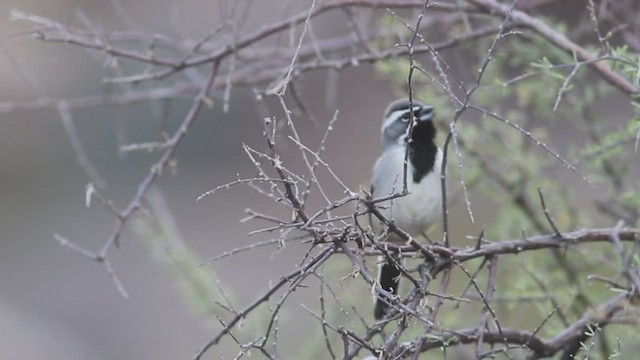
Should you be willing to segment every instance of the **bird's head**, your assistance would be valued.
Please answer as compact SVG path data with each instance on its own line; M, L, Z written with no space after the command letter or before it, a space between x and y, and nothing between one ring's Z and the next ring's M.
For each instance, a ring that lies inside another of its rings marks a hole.
M417 134L427 135L428 140L433 140L435 136L435 128L432 121L435 115L433 107L414 100L410 103L409 99L401 99L393 102L387 107L383 121L382 128L382 143L383 149L391 146L406 145L409 133L411 118L411 114L413 114L415 121L413 128L414 141Z

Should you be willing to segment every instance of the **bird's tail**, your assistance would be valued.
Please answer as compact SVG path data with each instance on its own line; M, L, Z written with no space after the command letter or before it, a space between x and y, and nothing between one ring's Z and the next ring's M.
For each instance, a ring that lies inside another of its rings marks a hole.
M399 283L401 272L394 264L389 263L387 259L381 257L380 261L381 265L379 271L378 282L384 290L393 294L397 294L399 287ZM388 301L376 296L375 299L374 315L377 320L382 319L387 313L389 306ZM394 259L400 264L401 259L398 257Z

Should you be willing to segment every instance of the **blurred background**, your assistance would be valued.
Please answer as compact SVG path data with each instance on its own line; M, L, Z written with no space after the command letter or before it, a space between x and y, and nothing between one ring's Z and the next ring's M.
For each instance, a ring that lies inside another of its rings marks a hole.
M113 265L129 295L129 300L121 297L102 266L60 247L52 234L57 234L97 252L113 229L115 218L98 204L85 208L85 187L89 181L79 164L56 111L2 113L0 124L0 197L0 358L41 359L188 359L214 332L198 311L192 311L162 262L156 261L150 247L127 230L123 235L121 248L112 252ZM242 245L271 238L267 235L246 236L259 225L239 223L247 206L269 211L273 205L240 186L196 202L201 193L242 176L254 176L254 169L244 153L242 142L263 150L263 117L282 114L277 102L266 101L264 109L256 109L251 89L234 89L227 115L218 107L204 110L177 155L177 174L166 173L156 185L164 193L187 246L204 259ZM85 17L106 30L128 30L200 38L219 25L220 4L209 1L88 1L0 1L0 34L7 35L30 28L23 21L9 21L12 8L70 25L79 25ZM85 50L69 45L44 43L27 36L5 38L3 51L10 56L0 56L0 97L3 102L27 101L43 97L64 98L103 93L109 87L101 82L108 69ZM120 134L127 133L125 143L156 140L160 127L148 104L123 107L102 107L73 111L73 118L89 158L108 185L106 193L120 208L126 205L159 154L118 152ZM340 72L336 106L340 111L339 121L328 141L325 159L350 187L367 184L372 164L378 154L379 127L384 106L395 97L391 87L376 76L371 66L367 65ZM235 292L243 304L260 295L279 275L292 269L306 249L292 247L283 253L271 255L272 247L221 260L214 267L220 280ZM311 73L298 84L318 123L303 120L299 125L303 137L316 146L335 110L325 106L324 73ZM248 32L308 8L310 2L284 1L256 2L243 32ZM319 18L313 25L318 37L346 32L343 15L335 14ZM191 104L189 97L173 103L168 113L170 126L180 122ZM10 58L42 88L34 89L11 62ZM130 18L124 20L118 11L125 11ZM212 95L219 100L223 96L219 90Z
M110 260L130 298L122 297L101 265L59 246L53 235L57 234L93 251L99 250L114 228L115 217L97 203L85 206L86 185L90 182L79 163L62 121L56 110L14 111L0 105L0 199L0 359L186 359L215 334L215 319L207 318L180 292L179 284L163 260L162 248L145 240L128 225L123 234L120 248L110 251ZM127 31L199 39L217 27L234 2L147 0L76 1L60 0L16 1L0 0L0 33L3 37L0 61L0 102L4 104L50 98L71 98L112 93L123 89L102 81L105 77L118 75L103 57L74 45L45 43L21 32L30 29L27 21L10 21L12 10L45 17L66 25L109 31ZM273 116L282 118L282 108L274 97L257 102L253 88L235 86L231 91L228 113L222 110L223 89L211 93L218 106L202 111L176 155L177 167L164 173L154 187L171 213L184 245L202 261L241 246L272 239L272 234L247 235L265 225L258 222L241 222L247 208L285 217L287 212L245 187L233 187L196 202L198 195L241 177L254 177L255 170L242 148L243 143L259 150L264 149L263 118ZM305 143L317 148L335 111L339 110L337 123L327 140L324 159L351 190L368 184L371 168L379 153L378 139L382 113L387 104L400 95L369 63L336 72L321 70L307 73L296 80L296 88L313 119L296 112L298 130ZM193 101L190 93L183 100L76 109L71 115L89 160L107 184L102 194L124 209L157 158L159 153L119 151L122 145L157 141L165 128L171 131L181 122ZM241 304L247 304L265 291L273 281L294 269L309 246L295 243L276 253L271 245L217 261L209 268ZM246 34L309 8L310 1L273 0L253 2L238 33ZM281 351L292 358L304 347L309 326L317 326L316 320L295 306L318 296L316 290L295 292L291 307L281 321L287 324L281 336L299 340ZM495 219L497 204L478 194L472 194L476 222L471 225L463 205L456 202L451 215L456 221L453 239L476 234ZM352 33L344 12L335 11L313 19L313 36L320 39ZM628 118L631 111L623 98L612 96L606 105L617 110L611 122ZM293 166L302 166L297 149L283 144L279 151ZM325 173L321 179L332 198L340 198L341 188ZM563 2L552 10L572 21L571 2ZM563 139L570 129L562 123L554 123L552 138ZM285 32L267 42L287 45L298 37ZM468 60L446 54L462 70ZM208 358L235 356L212 351ZM155 82L158 86L171 84L172 78ZM554 145L561 153L566 150L561 140ZM571 176L561 167L558 177ZM436 40L444 34L432 34Z

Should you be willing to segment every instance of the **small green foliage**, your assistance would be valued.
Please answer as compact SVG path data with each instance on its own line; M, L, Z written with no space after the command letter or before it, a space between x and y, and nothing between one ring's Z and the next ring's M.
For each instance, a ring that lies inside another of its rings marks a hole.
M584 227L611 226L611 220L604 216L585 194L600 199L615 199L617 206L640 210L640 181L629 181L637 167L633 151L635 140L640 138L640 104L631 100L636 112L625 127L613 126L611 109L606 110L606 101L616 94L616 90L601 78L596 78L586 62L580 62L576 53L567 53L540 37L513 37L501 39L471 101L472 105L500 115L531 134L526 135L501 121L472 110L465 111L456 124L458 141L464 161L462 171L474 194L480 193L497 205L494 210L496 221L486 228L486 239L520 238L553 231L539 201L538 188L543 191L547 210L554 224L561 232ZM521 254L516 262L501 258L497 295L506 302L499 309L511 314L526 305L509 299L534 298L526 307L528 317L534 327L553 311L555 305L569 322L577 320L586 310L611 296L612 290L598 282L587 283L587 276L595 274L614 279L619 273L619 256L611 246L591 246L592 251L578 251L570 248ZM437 110L442 143L459 105L441 85L446 83L431 56L419 57L418 65L432 76L414 72L412 88L417 98L433 105ZM626 46L612 47L605 61L616 71L638 86L640 79L640 59ZM398 93L406 97L408 68L407 59L395 59L376 64L376 70L395 85ZM464 58L475 64L482 62L493 39L489 38L471 42L460 48L451 57ZM451 143L448 160L448 193L460 192L458 159ZM566 327L556 313L544 325L539 334L545 336L555 335ZM588 184L563 166L541 143L576 166L592 184ZM583 359L604 359L603 355L594 349L594 343L588 341L581 345ZM461 76L467 89L474 85L476 72L472 71ZM587 336L601 338L600 330L595 324L587 330ZM567 30L567 25L548 19L561 34ZM620 358L620 350L608 354L610 359ZM446 315L447 321L455 321L456 312ZM634 266L640 266L640 258L633 256ZM452 81L456 96L463 99ZM591 50L595 55L599 50L594 46ZM478 283L487 280L480 275ZM439 53L447 61L451 58ZM457 319L462 325L466 319Z
M538 69L541 73L545 75L550 76L561 81L565 81L565 76L558 71L556 67L551 62L547 57L544 57L539 60L532 62L531 65L534 69Z
M619 337L616 337L616 345L617 345L613 352L608 356L608 359L620 359L622 358L621 345L621 341Z

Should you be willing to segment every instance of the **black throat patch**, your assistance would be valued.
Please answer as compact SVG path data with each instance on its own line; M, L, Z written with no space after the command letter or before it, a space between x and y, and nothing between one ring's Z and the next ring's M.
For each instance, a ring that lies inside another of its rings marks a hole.
M435 127L431 121L427 121L423 122L416 122L413 129L411 138L413 138L409 146L409 156L410 162L413 167L413 182L418 183L430 172L433 170L438 149L434 142L435 138Z

